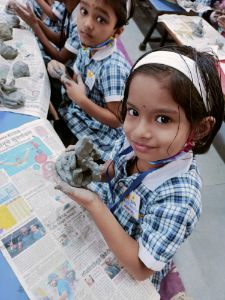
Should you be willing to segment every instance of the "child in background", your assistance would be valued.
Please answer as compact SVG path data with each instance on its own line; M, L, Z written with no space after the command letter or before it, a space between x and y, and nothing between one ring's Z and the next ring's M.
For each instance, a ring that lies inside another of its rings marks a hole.
M29 5L32 9L34 13L39 19L43 19L45 13L48 11L52 4L52 0L26 0L24 3L24 4ZM13 6L13 2L16 0L11 0L10 2Z
M79 0L72 1L68 0L63 0L65 7L65 12L63 13L62 26L62 30L59 32L55 32L50 28L43 23L43 21L36 17L34 13L29 5L25 7L17 3L14 4L14 9L19 16L30 26L41 43L45 51L52 59L56 59L63 63L68 63L71 59L74 60L80 46L79 39L76 29L76 15L77 11L76 8L79 2Z
M54 127L66 146L71 143L70 135L73 137L73 143L84 136L90 137L96 145L101 155L103 160L108 159L115 140L119 138L122 133L121 124L118 118L118 109L120 102L123 97L124 83L129 73L130 67L125 58L116 47L116 38L124 31L124 26L132 16L134 9L134 4L133 0L81 0L80 7L77 17L77 27L82 47L79 51L77 58L74 65L74 75L73 80L62 78L69 100L59 110L62 119L55 122ZM55 61L51 61L48 65L49 74L54 77L58 77L59 71L65 74L65 66Z
M87 209L110 247L124 268L137 280L144 280L150 277L158 290L162 279L171 267L171 261L180 245L189 237L200 216L201 210L201 181L196 162L195 154L201 154L207 152L223 121L224 111L224 99L216 66L217 62L214 56L207 53L198 52L193 48L185 46L161 48L144 55L134 65L126 84L121 113L126 138L118 144L114 162L108 163L107 176L108 183L92 183L89 190L74 188L59 180L57 188L69 195L72 199Z
M223 0L213 0L208 4L210 5L212 9L210 10L208 10L202 14L202 17L209 23L217 30L220 32L221 32L221 29L219 23L218 24L219 17L224 15L225 13L225 1Z
M49 27L55 32L60 32L61 30L63 17L66 9L64 3L60 3L59 1L51 1L51 3L44 0L35 0L37 1L32 0L28 0L27 3L32 9L33 7L33 11L38 18L42 20L45 25ZM36 6L40 8L41 12L41 14L36 13L37 9Z

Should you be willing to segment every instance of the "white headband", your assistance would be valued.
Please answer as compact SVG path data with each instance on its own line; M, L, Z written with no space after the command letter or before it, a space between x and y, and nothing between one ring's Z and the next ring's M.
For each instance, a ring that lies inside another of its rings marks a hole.
M155 63L166 65L178 70L191 80L191 81L196 88L202 98L206 108L207 108L206 93L200 74L199 70L196 64L193 60L186 56L182 55L178 53L167 51L157 51L149 53L145 56L134 66L134 70L142 65L148 64Z
M127 0L126 5L127 15L127 19L128 19L130 15L131 5L131 0Z

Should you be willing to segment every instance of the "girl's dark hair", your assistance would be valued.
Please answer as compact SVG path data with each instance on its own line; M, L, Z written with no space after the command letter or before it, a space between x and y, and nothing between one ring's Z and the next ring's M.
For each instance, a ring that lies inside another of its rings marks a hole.
M112 7L117 17L117 22L115 28L118 28L123 26L127 24L129 19L133 16L134 11L135 7L135 0L129 0L128 1L130 1L130 10L128 15L127 9L127 0L110 0L105 0L106 3Z
M201 78L206 92L206 97L207 109L201 96L191 81L181 72L171 67L159 63L146 64L141 66L134 70L132 69L126 83L123 101L121 105L120 117L122 122L124 122L127 110L126 102L128 98L130 85L132 80L136 74L145 74L153 77L162 82L166 82L169 90L175 102L184 109L185 114L193 129L207 116L211 116L215 119L215 123L208 135L199 140L195 141L195 145L193 149L194 154L199 154L207 152L214 138L221 126L224 118L224 101L219 72L218 71L218 60L214 55L204 52L199 52L194 48L187 46L171 46L157 49L153 51L172 51L188 57L195 61L200 73ZM136 63L146 55L149 53L145 53ZM150 102L151 97L149 97Z

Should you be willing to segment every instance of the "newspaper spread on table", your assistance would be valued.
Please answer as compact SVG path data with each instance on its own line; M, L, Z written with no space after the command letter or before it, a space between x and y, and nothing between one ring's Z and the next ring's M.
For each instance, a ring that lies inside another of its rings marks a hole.
M4 43L13 47L17 49L19 54L15 59L11 60L7 60L0 56L0 67L2 70L7 68L8 65L9 71L7 75L6 79L8 83L13 79L15 79L15 87L20 88L25 97L25 104L23 107L15 109L8 108L0 105L0 111L10 111L25 114L31 115L39 117L46 118L48 110L50 99L50 85L49 80L44 62L39 48L35 37L33 32L23 29L13 28L13 40L5 41ZM25 63L29 66L30 76L28 77L14 78L12 70L13 64L18 61L21 61ZM0 76L3 76L0 70Z
M166 14L159 16L158 21L163 23L167 26L169 30L173 35L178 40L180 44L185 45L191 46L199 50L199 51L203 51L214 52L218 57L221 60L225 59L225 38L206 21L202 18L198 16L190 16L171 14ZM202 26L201 30L203 30L202 37L194 34L194 30L199 26Z
M54 161L65 149L48 120L39 119L0 135L0 249L14 271L28 295L30 299L41 300L56 300L63 291L67 292L69 300L105 300L109 299L126 300L158 300L159 296L150 281L138 282L131 278L128 274L120 265L110 250L89 214L81 207L61 192L54 189Z

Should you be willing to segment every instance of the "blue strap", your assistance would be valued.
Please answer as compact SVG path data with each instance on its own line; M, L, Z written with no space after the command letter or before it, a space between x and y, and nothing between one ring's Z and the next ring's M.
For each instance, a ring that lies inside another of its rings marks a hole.
M120 197L120 199L117 203L113 204L112 204L108 206L112 213L116 210L120 203L121 202L134 190L138 187L146 176L156 170L158 168L152 168L147 171L139 173L139 175L137 177L130 185L126 190ZM112 199L114 198L113 195L113 188L110 181L108 181L112 197Z
M111 164L110 164L107 169L106 172L106 179L109 185L110 190L112 198L112 200L114 199L113 188L112 184L111 183L111 178L110 178L108 170ZM119 157L123 155L125 155L129 153L133 150L131 146L129 146L116 156Z
M139 174L137 177L130 185L126 190L120 197L120 201L117 202L117 203L109 205L108 206L112 213L114 212L119 205L121 201L122 201L134 190L138 187L146 176L156 170L158 168L152 168L147 171L139 173ZM110 190L112 198L112 202L114 199L113 187L111 183L111 179L109 175L108 169L110 165L109 165L106 171L106 178L109 185ZM131 146L129 146L120 153L119 152L118 157L125 155L129 153L133 150Z
M120 203L122 201L134 190L137 188L147 175L153 172L159 168L150 168L150 169L144 172L139 173L139 174L136 179L132 182L125 192L121 195L119 200L117 203L109 205L108 206L112 213L116 210ZM150 162L148 163L152 165L159 164L164 164L164 165L178 158L186 153L188 151L180 151L175 155L167 159L158 160L154 162ZM109 186L112 198L112 203L114 199L113 187L111 183L111 179L108 172L108 171L109 166L106 171L106 176ZM116 156L119 157L125 155L133 151L132 147L130 146L129 146Z

